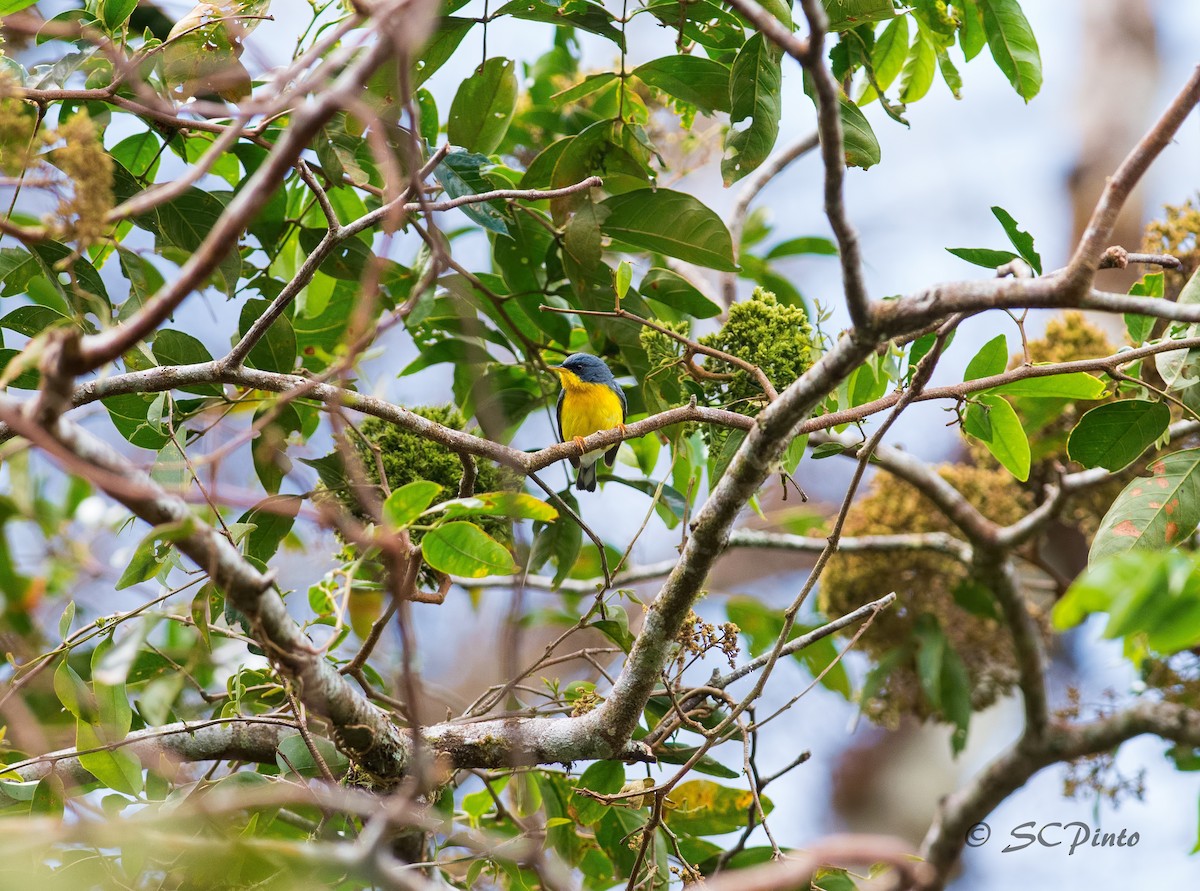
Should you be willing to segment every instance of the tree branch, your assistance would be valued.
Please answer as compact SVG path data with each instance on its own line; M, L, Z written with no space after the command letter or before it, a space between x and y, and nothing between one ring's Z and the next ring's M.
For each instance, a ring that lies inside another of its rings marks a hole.
M82 338L78 366L69 370L76 375L111 362L158 328L190 293L200 286L237 242L249 220L275 191L322 125L360 92L368 76L395 52L395 41L404 41L404 46L421 40L432 22L433 7L429 0L393 0L375 12L379 35L392 35L391 39L380 39L366 49L362 56L342 72L330 88L317 94L310 104L294 112L288 126L268 156L226 208L198 249L190 256L173 279L145 302L133 316L114 328Z
M1067 276L1073 284L1083 290L1088 288L1110 242L1117 218L1128 197L1154 160L1171 142L1179 128L1200 100L1200 66L1198 66L1182 89L1158 120L1126 157L1107 183L1068 265Z
M841 92L830 71L824 64L824 36L829 22L820 0L800 0L810 31L807 49L800 61L812 79L817 110L822 159L825 171L824 186L825 211L839 247L839 259L842 267L845 298L856 336L866 338L874 333L872 309L863 274L861 251L857 233L846 215L843 192L846 162L840 111Z
M911 848L899 839L889 836L857 835L834 835L805 846L801 851L788 853L784 858L757 866L721 873L704 881L705 891L776 891L809 887L818 869L823 866L873 866L883 862L896 871L900 878L899 888L912 887L927 879L931 871L915 858Z
M103 750L118 748L129 752L141 760L144 766L151 770L158 769L160 757L187 762L235 760L274 765L279 742L285 737L297 732L294 721L265 717L238 717L208 721L182 722L133 732L117 743L107 746ZM94 782L95 778L80 762L80 750L72 748L40 755L4 767L2 773L15 773L24 781L37 780L54 773L75 784Z
M1110 716L1083 723L1050 725L1040 742L1023 737L977 775L970 784L944 798L921 846L921 854L933 869L933 873L921 886L924 891L936 891L943 888L960 855L969 829L981 821L1000 803L1042 769L1053 764L1110 751L1128 740L1144 734L1153 734L1182 745L1200 747L1200 712L1174 703L1143 701Z

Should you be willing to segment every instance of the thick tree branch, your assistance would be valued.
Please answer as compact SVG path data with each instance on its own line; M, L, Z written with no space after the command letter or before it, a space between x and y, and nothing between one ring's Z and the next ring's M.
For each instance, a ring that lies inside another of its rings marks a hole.
M788 853L783 859L752 867L719 874L703 882L704 891L773 891L808 888L819 868L823 866L840 867L858 866L873 867L883 862L897 872L900 882L894 887L909 888L928 880L931 870L917 859L909 846L899 839L889 836L855 835L834 835L804 846L801 851Z
M608 698L597 711L606 734L614 740L626 740L632 734L679 631L716 560L726 546L732 525L742 508L770 474L794 435L794 429L822 398L867 357L872 347L845 336L800 378L764 409L699 513L680 560L646 614L644 625Z
M116 745L106 749L119 748L138 757L148 769L158 769L160 757L183 762L232 760L274 765L279 742L284 738L298 732L293 722L285 719L265 717L238 717L208 721L184 722L132 732ZM66 749L34 757L5 767L4 771L17 774L22 781L37 780L53 772L75 785L93 782L95 778L81 763L79 749Z
M1111 751L1128 740L1144 734L1152 734L1185 746L1200 746L1200 712L1174 703L1143 701L1109 716L1083 723L1050 725L1039 742L1023 737L976 776L968 786L944 798L921 847L921 854L933 869L933 873L921 887L926 891L942 889L960 855L969 829L986 818L991 811L1042 769L1053 764Z
M270 577L255 569L227 538L197 520L184 500L168 493L111 448L76 425L61 418L45 429L28 419L10 399L0 396L0 416L17 432L52 455L68 469L88 479L151 526L181 527L185 530L172 544L196 563L250 623L255 638L297 686L301 700L315 712L330 719L335 740L344 751L371 772L384 777L402 774L409 754L409 744L392 722L359 694L316 649L289 614Z

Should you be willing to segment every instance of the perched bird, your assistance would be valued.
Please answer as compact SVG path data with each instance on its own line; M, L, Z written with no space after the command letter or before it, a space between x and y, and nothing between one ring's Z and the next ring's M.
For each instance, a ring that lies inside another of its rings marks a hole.
M627 410L626 397L605 362L597 356L581 353L571 354L560 366L550 366L559 377L562 385L557 404L557 417L561 441L574 440L583 450L582 439L590 434L615 427L623 430ZM579 469L576 480L577 490L595 491L597 482L597 463L602 455L607 465L613 466L619 447L618 443L605 451L599 450L582 454L579 458L571 457L572 464Z

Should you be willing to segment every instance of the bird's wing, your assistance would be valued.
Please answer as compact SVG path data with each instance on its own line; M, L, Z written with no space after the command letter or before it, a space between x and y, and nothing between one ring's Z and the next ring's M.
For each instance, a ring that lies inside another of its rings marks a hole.
M627 400L622 387L613 380L608 386L616 393L619 399L621 407L621 423L623 424L627 416ZM604 456L605 463L610 467L614 465L620 446L619 442L608 450Z
M627 400L622 387L614 381L610 385L620 400L621 408L621 421L623 424L627 416Z
M565 391L560 389L558 396L556 407L556 418L558 427L559 441L565 441L565 435L563 431L562 413L563 409L565 395Z

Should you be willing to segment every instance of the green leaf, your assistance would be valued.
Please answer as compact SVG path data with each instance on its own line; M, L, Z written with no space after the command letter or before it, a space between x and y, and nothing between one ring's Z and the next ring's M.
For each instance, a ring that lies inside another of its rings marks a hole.
M624 652L629 653L633 646L635 639L629 627L628 615L623 607L610 607L606 611L606 617L595 619L588 626L599 631L619 646Z
M718 62L696 55L672 55L653 60L635 68L632 73L646 84L659 90L674 98L695 106L709 116L715 112L727 112L731 111L730 68Z
M877 97L876 88L886 91L895 81L901 72L908 53L908 16L902 15L894 18L877 38L872 53L872 62L874 81L867 83L859 100L860 105L868 104Z
M547 23L566 28L578 28L605 37L624 49L625 42L623 32L614 26L614 17L598 4L584 0L514 0L495 11L494 17L507 16L530 21Z
M965 748L968 729L973 709L971 701L972 686L970 677L961 658L952 646L947 645L943 658L941 685L942 715L955 726L951 739L952 752L956 755Z
M0 0L0 16L5 16L25 9L35 4L38 0Z
M745 31L742 22L729 11L707 0L695 0L681 6L678 0L655 0L647 4L646 9L666 27L678 32L682 31L684 37L704 47L726 53L738 51L745 41Z
M996 250L984 248L947 248L946 250L957 257L975 265L990 269L994 269L1010 262L1014 259L1018 259L1018 255L1010 251Z
M1076 372L1015 380L987 390L991 394L1016 396L1028 398L1061 398L1083 400L1096 400L1102 397L1106 388L1103 381L1089 374L1082 372Z
M107 788L130 795L138 795L143 788L141 766L136 757L124 749L118 748L79 755L81 765ZM102 739L92 725L84 721L76 721L76 748L83 750L102 747L117 741Z
M417 106L419 121L419 135L430 144L436 144L439 130L439 116L435 98L429 91L422 88L417 90L414 97Z
M135 223L154 232L158 249L175 248L182 257L189 257L197 251L225 209L225 205L216 195L191 186L181 195L136 218ZM217 267L215 276L224 292L231 297L236 291L241 262L237 251L230 251Z
M469 30L476 24L474 20L447 16L443 16L440 21L429 42L420 53L414 66L413 87L418 87L440 68L452 57ZM395 69L386 65L380 69L371 85L373 93L377 83L384 91L383 99L387 102L389 90L394 89Z
M425 533L421 540L421 549L425 560L434 569L449 575L473 578L480 578L490 575L508 575L518 571L511 555L506 548L477 526L468 522L456 521L440 525Z
M281 739L277 749L276 762L281 774L295 773L303 777L321 777L322 773L320 766L303 738L298 732ZM332 742L321 737L310 736L314 747L332 773L336 776L343 774L349 766L349 761Z
M857 368L851 376L848 389L850 407L857 407L873 401L883 396L889 382L886 374L876 376L875 369L867 362Z
M839 107L843 131L843 145L846 165L866 169L880 162L881 158L881 150L873 130L858 106L842 94Z
M127 441L136 446L158 452L169 440L169 436L148 419L152 401L139 394L125 394L104 398L102 401L115 427Z
M451 152L435 167L434 176L442 186L447 197L452 199L468 195L476 195L491 191L494 187L483 177L482 168L493 165L486 155L464 152ZM479 202L461 206L459 210L478 224L501 235L509 235L507 215L493 202Z
M913 41L907 61L902 71L900 82L900 101L906 104L910 104L924 97L932 85L936 69L936 51L932 41L923 28L919 29Z
M962 14L963 25L959 30L959 42L966 61L972 60L982 49L986 44L986 36L984 32L981 14L975 0L954 0L953 5L959 8Z
M1131 343L1136 346L1146 341L1152 333L1156 320L1153 316L1126 313L1124 317L1126 328ZM1133 296L1142 296L1154 298L1162 298L1164 294L1164 272L1157 272L1145 275L1130 288L1129 294Z
M600 227L604 234L632 247L663 254L715 270L733 272L739 271L733 259L732 238L719 216L692 195L663 189L641 189L608 198L600 206L607 214Z
M725 137L725 149L721 164L722 177L727 187L756 169L769 156L778 136L781 113L781 51L760 33L755 33L738 52L732 67L730 82L730 128Z
M179 366L205 363L213 361L211 355L201 342L190 334L170 329L162 329L155 335L152 350L155 360L162 366ZM219 384L182 384L177 388L185 392L208 396L220 396L224 392Z
M1031 454L1028 438L1014 409L1003 397L983 395L968 406L963 426L967 433L983 441L994 457L1020 481L1028 480L1031 463Z
M798 237L781 242L769 249L764 259L771 260L800 255L813 255L836 256L838 252L837 247L829 238L809 236L811 237Z
M939 46L936 53L938 66L944 80L955 99L961 99L962 83L961 75L945 48Z
M30 813L34 815L48 816L60 820L63 814L66 795L65 788L62 778L56 773L52 772L38 781L31 800Z
M1005 209L994 205L991 209L994 215L1001 224L1009 239L1020 255L1030 266L1037 275L1042 275L1042 265L1040 256L1034 248L1034 239L1029 233L1020 229L1016 221Z
M964 382L988 377L1002 373L1006 368L1008 360L1008 350L1005 336L1001 334L987 342L971 360L968 364L963 378Z
M619 263L615 273L614 284L615 293L618 301L623 300L628 292L632 277L632 265L627 261L623 260Z
M118 251L120 266L123 274L130 284L130 292L127 300L120 305L119 313L120 319L126 319L136 311L164 285L163 275L150 262L140 255L119 246Z
M100 6L101 18L109 31L114 32L127 20L137 5L138 0L101 0Z
M1093 540L1089 555L1089 564L1093 564L1107 556L1136 548L1162 550L1180 545L1194 533L1200 520L1200 449L1190 449L1169 454L1154 461L1150 466L1150 476L1137 478L1130 482L1111 505Z
M907 357L905 383L910 384L921 362L937 342L937 332L930 332L913 341ZM946 346L950 345L948 340Z
M382 509L383 520L393 529L403 529L409 526L428 508L442 488L439 484L426 480L415 480L393 491L384 502Z
M953 598L956 604L974 615L996 620L1003 621L995 596L991 590L977 579L969 577L958 584L953 591Z
M625 781L625 766L619 761L596 761L585 770L576 783L576 789L583 789L606 795L610 795L621 791ZM571 802L578 817L579 825L592 826L603 817L611 806L588 796L576 792Z
M540 529L535 525L535 537L529 561L530 568L539 568L549 560L553 559L556 569L553 580L554 587L558 586L566 579L577 562L582 546L582 531L578 524L564 515L554 522L543 525ZM569 491L560 495L572 509L578 509L578 504Z
M477 68L471 76L462 81L451 105L447 127L447 135L451 144L463 146L470 151L489 154L495 151L503 140L515 113L518 91L515 64L512 60L493 56Z
M69 600L59 620L59 634L61 638L66 639L69 633L71 624L75 615L76 609L75 600Z
M1104 632L1107 639L1139 634L1138 649L1168 655L1196 646L1200 641L1200 570L1194 554L1184 554L1177 551L1156 552L1136 550L1108 557L1092 565L1074 582L1053 610L1054 627L1061 629L1072 628L1092 613L1107 612L1110 616Z
M115 590L121 590L154 577L170 557L170 550L166 544L192 532L193 524L190 518L182 521L163 524L153 528L143 538L135 550L128 565L115 585Z
M320 265L320 271L331 278L358 283L362 279L365 270L374 257L369 246L360 238L347 238L338 243ZM298 232L299 243L305 254L313 253L327 232L313 228L305 227Z
M151 472L151 478L166 489L177 492L182 492L187 488L192 479L186 456L174 440L169 440L157 454Z
M1070 433L1067 444L1069 458L1089 468L1100 467L1116 472L1128 466L1165 433L1170 423L1170 409L1166 403L1146 400L1122 400L1093 408L1085 413Z
M717 835L742 829L747 825L750 809L754 802L753 792L723 786L708 780L691 780L676 787L667 797L664 819L673 832L695 835ZM766 796L760 796L763 812L768 815L773 808L773 803Z
M557 510L544 501L527 493L518 492L498 491L499 492L479 493L468 497L452 499L438 503L427 509L424 513L443 513L446 518L457 518L465 516L493 516L517 519L530 519L542 522L551 522L559 517Z
M828 28L830 32L848 30L861 24L886 20L891 18L896 14L891 0L822 0L829 20Z
M94 721L98 719L95 697L87 685L64 657L55 670L53 678L53 685L56 696L65 709L77 719L81 720Z
M726 779L737 779L743 775L741 771L733 769L723 764L712 756L707 754L702 756L691 765L691 769L699 773ZM659 763L685 765L699 751L698 747L666 742L657 753Z
M551 98L552 103L560 106L576 102L602 89L618 79L618 75L612 72L604 72L587 76L584 80L574 86L554 94Z
M721 314L721 307L705 296L693 285L684 278L671 270L655 267L649 270L641 281L639 291L643 298L659 303L699 319L713 318Z
M246 363L249 367L266 371L289 373L294 369L297 353L296 335L290 318L284 313L274 320L248 354ZM239 321L239 335L244 336L258 319L265 314L271 304L267 300L251 299L243 306Z
M926 699L934 709L940 711L942 707L942 679L943 658L948 648L946 639L935 617L927 613L919 617L913 630L917 642L916 663L918 676Z
M61 326L73 322L70 318L52 308L39 305L28 305L15 308L0 320L0 328L12 330L27 337L33 337L50 328Z
M991 54L1002 72L1019 95L1027 101L1038 95L1042 82L1041 59L1036 39L1022 10L1018 0L975 0L982 15L983 28Z
M237 523L254 526L242 541L245 554L265 564L275 555L283 541L291 531L303 501L299 495L271 495L238 518Z

